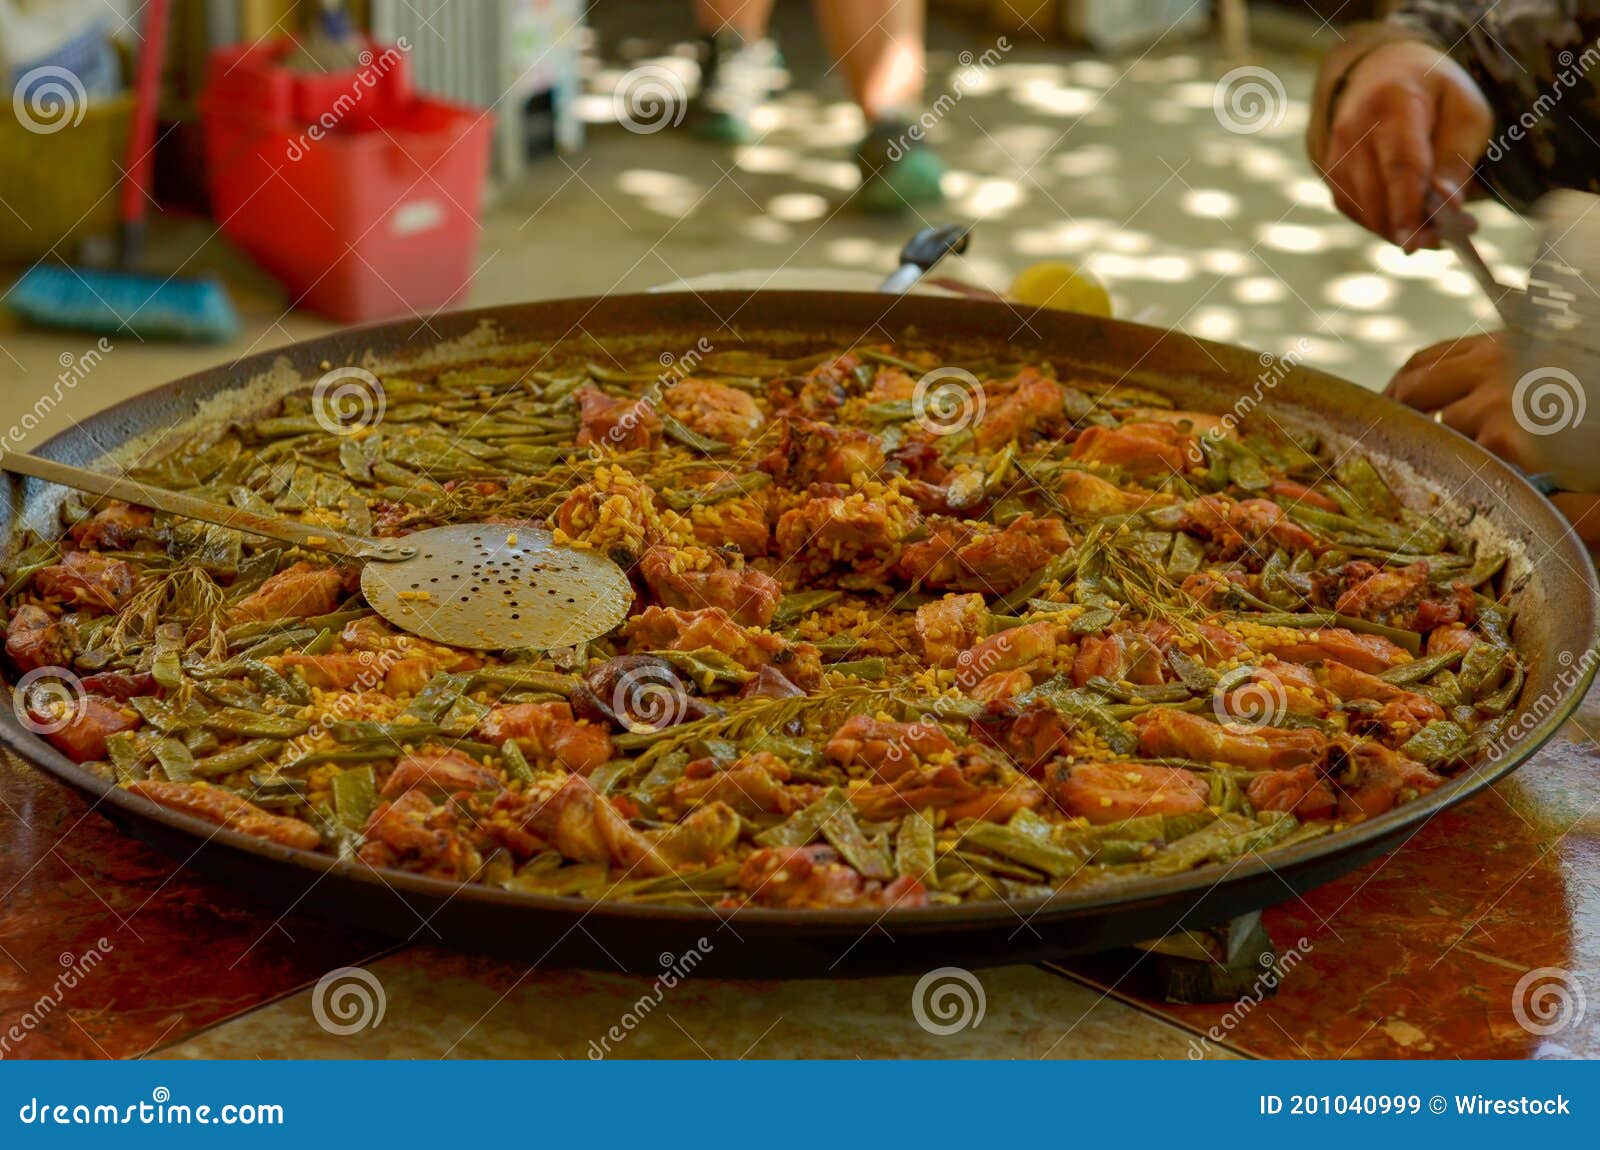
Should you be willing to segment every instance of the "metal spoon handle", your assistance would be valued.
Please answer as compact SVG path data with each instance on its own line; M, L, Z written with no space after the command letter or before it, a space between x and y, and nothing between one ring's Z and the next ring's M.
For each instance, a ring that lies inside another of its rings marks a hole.
M21 452L7 451L0 455L0 469L61 485L98 496L112 498L295 545L353 559L394 561L411 557L415 549L389 540L376 541L274 516L266 516L146 484L129 478L110 476Z
M1479 252L1472 238L1472 226L1463 213L1444 202L1436 192L1429 200L1430 217L1440 237L1471 274L1508 328L1520 328L1521 322L1513 302L1524 294L1517 289L1500 283Z

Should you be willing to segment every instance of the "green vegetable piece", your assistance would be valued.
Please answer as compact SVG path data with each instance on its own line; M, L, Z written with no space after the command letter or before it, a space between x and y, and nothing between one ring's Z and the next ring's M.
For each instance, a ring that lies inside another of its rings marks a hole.
M1429 723L1419 732L1404 743L1399 749L1403 755L1428 765L1457 759L1466 748L1469 740L1468 733L1458 724L1445 720L1437 720Z
M360 833L365 827L378 801L375 773L370 764L345 769L332 779L331 786L336 816L341 826L354 833Z
M283 749L282 742L274 739L257 739L197 760L193 765L193 773L196 777L206 779L223 777L239 771L261 766L277 756Z
M1014 828L980 820L965 827L961 842L1015 861L1058 880L1068 877L1081 867L1082 861L1075 853L1039 840Z
M815 802L791 816L785 821L754 836L754 841L761 846L804 846L815 840L821 832L822 824L837 810L848 805L848 797L843 789L832 788Z
M188 747L180 739L168 737L159 740L152 746L152 753L161 766L168 780L175 782L189 782L194 780L194 757Z
M500 746L500 757L507 775L513 780L531 784L535 777L534 773L515 739L508 739Z
M918 880L929 889L937 889L935 829L931 810L914 811L902 818L896 835L895 846L895 869L898 876Z
M856 820L852 808L846 803L838 806L823 820L820 830L827 842L835 848L846 863L853 867L864 877L869 879L884 880L894 877L894 871L888 853L881 844L868 840Z

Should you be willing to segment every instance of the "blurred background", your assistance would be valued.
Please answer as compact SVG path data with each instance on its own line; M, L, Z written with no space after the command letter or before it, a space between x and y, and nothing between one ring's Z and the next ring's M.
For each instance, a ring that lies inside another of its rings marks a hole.
M1281 354L1379 388L1413 350L1490 318L1470 279L1442 252L1405 256L1336 215L1301 146L1313 66L1347 22L1373 14L1360 0L928 0L924 97L907 117L943 163L943 201L884 215L860 210L855 149L867 127L803 0L778 0L768 31L774 46L741 132L708 139L692 114L710 52L688 0L180 0L0 0L0 57L13 98L0 123L0 402L26 407L103 334L117 353L79 390L97 406L197 369L346 325L414 315L422 328L442 308L626 291L741 272L853 287L888 275L905 240L924 224L971 223L970 252L939 267L943 277L1026 301L1094 309ZM1481 247L1507 279L1530 246L1524 225L1486 206ZM66 407L40 412L18 446L36 443L70 419Z

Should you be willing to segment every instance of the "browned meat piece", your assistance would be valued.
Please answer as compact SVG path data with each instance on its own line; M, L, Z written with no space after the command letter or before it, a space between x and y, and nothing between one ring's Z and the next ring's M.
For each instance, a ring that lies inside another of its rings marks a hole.
M17 672L24 673L45 666L68 667L73 656L63 625L44 608L31 604L21 604L14 611L7 626L5 651Z
M819 495L780 515L775 534L779 555L787 565L810 575L821 574L836 566L857 567L879 567L892 561L900 543L920 524L921 514L907 497L890 495L870 499L858 492L850 495Z
M824 788L810 784L790 784L790 768L781 760L766 751L743 756L724 770L718 770L711 759L700 759L687 764L682 777L673 784L666 806L685 811L701 804L721 802L746 817L763 813L789 815L816 800Z
M1319 605L1332 605L1339 613L1421 632L1457 622L1471 622L1475 617L1475 601L1470 587L1463 583L1437 590L1430 584L1428 563L1421 561L1402 568L1388 569L1363 560L1353 560L1334 570L1312 575L1313 598Z
M1070 540L1065 524L1058 519L1025 514L1012 521L1001 531L982 531L964 521L936 519L930 522L931 539L905 547L896 568L900 576L913 583L930 587L1002 595L1016 589L1053 558L1065 552Z
M1430 632L1427 639L1425 650L1427 655L1436 655L1451 651L1459 650L1465 653L1476 643L1476 635L1463 623L1449 623Z
M1205 809L1210 786L1191 771L1153 764L1130 762L1058 762L1046 768L1046 792L1063 811L1096 824L1111 823L1142 815L1186 813Z
M973 593L952 596L922 605L916 610L915 625L925 659L935 667L952 667L959 655L973 646L987 635L990 627L989 613L982 595Z
M298 617L307 617L330 613L337 607L344 593L343 577L337 568L301 561L267 579L259 588L232 608L228 617L231 624L253 621L273 621Z
M107 755L107 737L139 727L142 721L137 712L122 706L116 700L88 695L73 703L62 701L63 714L28 712L46 733L42 736L64 754L78 763L104 760ZM58 729L50 730L58 723L63 723Z
M594 862L621 867L635 877L645 877L670 873L673 869L670 861L661 855L650 840L632 826L610 800L598 794L583 777L573 776L548 797L533 797L522 815L522 827L549 843L568 859L583 862Z
M1249 499L1237 502L1223 495L1209 495L1192 500L1185 506L1180 528L1209 541L1208 555L1220 561L1241 560L1257 569L1274 547L1281 547L1293 551L1316 550L1316 540L1309 532L1291 520L1279 505L1264 499Z
M754 398L740 390L708 380L686 378L664 391L661 402L666 412L691 429L712 439L731 444L743 442L755 436L765 423L765 416Z
M1073 663L1072 680L1080 687L1096 676L1116 681L1124 680L1141 685L1157 685L1164 681L1167 672L1161 649L1145 635L1129 629L1081 637Z
M1263 643L1271 653L1288 662L1303 663L1338 661L1362 671L1377 673L1410 660L1409 654L1395 643L1381 636L1355 633L1343 628L1321 628L1314 631L1295 631L1291 637L1268 639Z
M1064 398L1059 384L1030 368L1025 369L996 392L1004 392L986 403L982 417L974 427L975 442L983 451L996 451L1014 439L1025 443L1030 437L1047 434L1059 429L1064 412Z
M837 909L861 907L913 907L927 905L927 894L917 879L897 878L886 886L863 880L859 873L841 861L832 847L816 846L766 848L754 852L745 860L736 882L756 905L788 909Z
M1246 789L1247 798L1257 810L1288 811L1303 819L1310 820L1331 818L1336 808L1336 798L1332 787L1317 767L1309 764L1286 770L1265 772L1254 777Z
M885 464L884 452L877 436L864 429L838 426L806 419L790 418L783 423L782 435L774 449L757 464L776 479L794 488L803 488L815 483L849 485L858 475L876 479Z
M1173 473L1182 474L1202 459L1194 437L1169 424L1145 422L1126 424L1118 428L1090 427L1081 434L1073 446L1073 459L1117 467L1135 477L1161 477Z
M574 718L570 705L564 701L497 705L474 730L475 737L498 746L513 739L525 753L541 758L554 759L575 772L586 775L615 756L615 751L610 735L604 728L587 720Z
M308 686L324 689L341 690L359 689L364 690L375 689L385 681L384 668L377 666L371 654L343 653L332 653L321 655L307 655L299 653L288 653L275 659L277 666L284 671L298 670Z
M1377 743L1363 742L1351 747L1348 754L1349 761L1346 773L1340 776L1339 815L1344 818L1373 817L1389 810L1399 801L1431 791L1443 783L1444 779L1422 764Z
M158 696L164 693L152 674L145 672L138 673L124 672L104 672L84 677L81 682L82 689L88 694L118 701L125 701L135 697L153 695Z
M628 399L610 397L592 384L586 383L573 393L580 409L581 427L576 439L577 446L599 446L615 451L645 450L658 446L661 440L662 428L661 420L648 398Z
M130 550L153 524L153 511L118 501L111 501L89 518L76 524L67 534L80 548L110 550Z
M1267 726L1257 727L1225 726L1188 713L1164 708L1156 708L1134 718L1133 723L1139 732L1141 753L1158 758L1182 758L1204 763L1222 762L1249 769L1281 769L1307 763L1322 763L1328 754L1328 740L1321 732L1310 729L1286 729Z
M841 767L860 765L869 768L880 782L892 781L921 761L940 754L953 754L957 747L940 726L932 722L896 722L879 720L867 715L855 715L839 727L825 746L825 756Z
M504 782L499 774L483 766L462 752L434 746L425 746L405 754L383 785L381 793L384 798L394 798L414 789L421 789L433 799L441 800L455 794L474 792L498 792L504 788Z
M797 410L808 415L827 415L842 405L851 392L860 385L854 374L862 362L855 354L846 353L822 363L805 374L796 386L783 379L775 379L769 386L769 395L775 407L781 410Z
M696 651L707 648L721 652L749 670L758 671L764 664L775 667L794 683L808 690L821 683L821 658L816 646L808 643L792 643L768 631L740 628L720 607L689 611L651 606L624 624L624 633L633 651L664 650Z
M966 748L956 762L920 765L904 771L889 782L854 788L850 793L851 803L862 817L874 820L889 819L927 808L945 811L951 822L970 817L1004 824L1019 810L1035 808L1044 799L1043 792L1030 779L998 766L981 748Z
M482 857L468 834L474 826L462 817L453 804L436 804L424 789L412 789L389 801L380 802L368 820L359 857L371 866L402 869L433 877L459 881L470 880L482 866Z
M1068 469L1061 473L1057 488L1060 499L1074 515L1095 519L1114 515L1131 514L1150 508L1168 505L1176 501L1174 496L1142 489L1123 489L1088 471Z
M997 673L1021 670L1032 671L1046 671L1052 668L1057 654L1059 624L1046 620L1000 631L960 654L956 661L958 687L967 693L980 681Z
M62 563L42 568L34 575L34 588L42 598L66 605L86 607L115 612L133 595L137 584L134 569L125 561L108 558L91 551L72 551L65 556Z
M999 744L1025 772L1034 775L1049 761L1067 752L1073 723L1046 703L1037 702L1023 708L1005 723Z
M167 808L191 815L228 829L301 850L315 850L322 839L314 828L296 819L275 815L258 807L235 793L203 783L187 783L152 780L130 782L127 790Z
M740 699L777 699L804 696L806 692L792 682L772 665L763 665L757 672L755 678L746 683L739 693Z
M754 568L744 566L742 558L703 548L675 548L658 546L647 549L641 558L639 571L652 594L663 606L688 610L710 607L722 608L736 623L747 626L765 626L771 619L783 594L782 585L774 578Z
M994 673L983 678L966 691L970 697L984 702L1003 701L1029 690L1033 684L1033 677L1028 671L1014 670Z

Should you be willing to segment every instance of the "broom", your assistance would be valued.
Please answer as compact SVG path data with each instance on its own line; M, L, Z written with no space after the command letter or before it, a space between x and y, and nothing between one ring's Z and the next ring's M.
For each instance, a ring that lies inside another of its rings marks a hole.
M40 264L21 275L9 294L9 307L23 318L44 326L115 334L127 332L138 338L167 338L196 341L225 341L237 334L238 320L228 293L220 283L136 274L144 238L148 185L170 11L170 0L149 0L145 28L136 69L134 109L130 126L123 183L120 190L120 272Z

